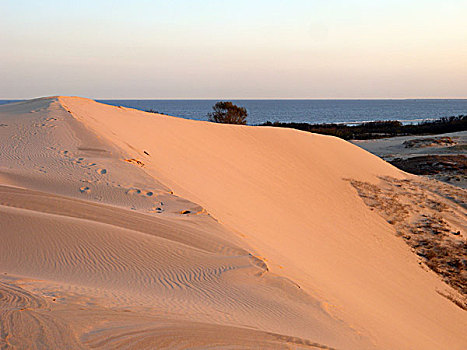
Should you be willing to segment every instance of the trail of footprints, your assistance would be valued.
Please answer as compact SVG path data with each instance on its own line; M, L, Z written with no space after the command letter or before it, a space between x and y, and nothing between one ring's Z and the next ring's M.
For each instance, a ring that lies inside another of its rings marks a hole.
M185 215L190 214L205 214L206 212L203 208L193 203L182 198L175 196L172 192L160 191L156 191L143 189L132 187L125 191L126 195L136 196L147 199L153 199L153 205L150 209L146 210L151 213L161 213L165 211L169 213ZM166 198L169 203L165 204Z
M99 178L92 177L93 173L102 176L106 176L110 173L105 167L99 168L97 163L92 161L87 161L85 157L81 156L74 156L73 153L67 150L61 150L56 147L49 147L50 150L57 152L73 164L81 167L86 170L91 171L87 174L92 178L81 180L85 183L79 187L79 192L85 195L91 195L93 191L92 188L92 184L100 182ZM172 196L174 192L157 191L135 187L130 187L128 188L122 188L122 189L126 195L137 196L144 200L152 199L152 206L146 211L150 213L163 213L168 209L162 200L156 200L156 196ZM205 211L200 207L193 208L193 203L186 201L186 205L184 205L184 200L175 196L175 201L170 207L169 212L183 215L205 213ZM96 197L96 199L102 200L102 196ZM134 204L130 209L136 210ZM120 188L120 184L115 184Z
M152 198L150 197L155 197L155 193L152 191L139 189L137 188L131 188L126 191L126 194L131 195L135 195ZM161 201L155 202L155 205L151 208L148 211L152 213L161 213L165 210L163 209L164 203Z
M78 157L74 157L72 153L70 151L66 150L59 150L55 147L49 147L49 150L55 151L59 153L62 157L67 158L71 163L79 166L87 170L95 171L97 174L102 175L108 174L108 170L104 168L100 168L96 169L97 163L91 161L91 162L86 161L85 157L80 156ZM90 182L92 181L88 181L86 182Z
M154 194L155 193L151 191L141 190L136 188L132 188L128 190L127 189L126 193L129 194L144 195L142 196L152 197Z
M54 128L57 126L52 122L57 121L57 119L53 117L49 117L42 122L36 123L33 125L36 127L50 128Z
M92 184L101 182L99 178L102 176L108 176L109 170L103 167L98 167L97 162L89 161L83 156L74 154L72 151L60 149L58 145L48 147L48 150L55 152L72 164L80 167L87 171L87 179L82 179L82 184L78 189L81 194L86 195L94 194L96 199L102 200L103 196L98 196L99 193L95 193ZM152 206L146 211L150 213L161 213L169 209L170 212L183 215L205 213L201 207L197 207L194 203L189 202L175 196L173 203L171 200L168 209L161 200L156 200L156 192L152 190L144 189L133 187L123 188L122 189L126 195L137 196L144 200L152 199ZM50 117L35 125L37 127L55 127L54 123L58 119ZM97 153L101 156L101 153L108 153L108 151L99 149L89 148L78 148L78 152L83 151L87 151ZM144 163L137 159L124 159L124 161L140 167L144 167ZM157 191L157 197L173 196L173 192ZM37 170L46 173L45 169L42 167ZM114 183L117 187L121 187L119 183ZM148 151L144 151L144 154L149 155ZM136 210L135 205L130 208ZM103 181L110 182L108 178ZM96 174L99 176L92 176Z

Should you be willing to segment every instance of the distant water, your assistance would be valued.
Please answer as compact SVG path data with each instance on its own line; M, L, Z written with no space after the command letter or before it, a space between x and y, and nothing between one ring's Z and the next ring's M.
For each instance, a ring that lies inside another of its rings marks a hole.
M380 120L399 120L405 123L415 122L449 116L462 114L467 115L467 99L406 99L402 100L231 100L236 104L244 107L249 111L248 124L258 124L268 121L320 123L350 123ZM206 114L209 113L217 100L99 100L99 102L144 110L152 110L170 115L197 120L207 120ZM12 101L0 100L0 104Z
M248 124L258 124L268 121L320 123L348 123L379 120L400 120L406 122L412 122L454 115L467 114L467 99L437 100L420 100L231 100L236 104L244 107L249 111ZM190 119L207 120L206 114L212 111L212 106L218 101L214 100L106 100L101 102L144 110L150 109L167 114Z

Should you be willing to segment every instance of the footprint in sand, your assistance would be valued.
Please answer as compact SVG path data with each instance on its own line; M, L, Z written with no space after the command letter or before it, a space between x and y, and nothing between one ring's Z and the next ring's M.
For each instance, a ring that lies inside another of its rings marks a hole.
M156 213L162 213L164 210L160 207L154 207L150 209L149 208L149 212Z
M96 170L97 172L98 173L102 175L107 173L107 170L105 169L98 169Z
M144 167L144 163L137 159L124 159L124 161L134 164L135 164L141 167Z
M127 194L135 194L144 196L151 197L154 195L154 192L145 190L141 190L136 188L132 188L126 191Z
M84 186L80 188L80 192L83 193L88 193L90 192L90 188L88 186Z
M126 193L131 195L136 194L141 194L141 190L137 189L129 189Z

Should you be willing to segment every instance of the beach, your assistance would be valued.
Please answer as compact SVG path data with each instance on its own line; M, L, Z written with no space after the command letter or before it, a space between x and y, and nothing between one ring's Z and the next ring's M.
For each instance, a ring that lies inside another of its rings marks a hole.
M465 246L467 231L466 189L402 171L384 160L369 141L358 146L338 138L282 128L219 124L185 119L105 104L79 97L56 96L0 105L0 242L0 347L27 349L204 349L208 348L301 349L465 349L467 341Z

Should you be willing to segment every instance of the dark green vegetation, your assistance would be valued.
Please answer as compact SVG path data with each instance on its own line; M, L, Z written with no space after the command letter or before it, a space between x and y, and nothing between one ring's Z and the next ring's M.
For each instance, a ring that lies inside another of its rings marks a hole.
M247 121L248 114L246 109L238 106L229 101L218 101L213 107L213 112L208 114L209 121L219 123L236 124L240 124L245 125Z
M444 117L436 120L421 122L417 124L412 124L404 125L398 121L381 121L369 122L355 125L337 124L320 124L298 123L267 122L259 125L262 126L268 126L292 128L304 131L328 135L336 136L346 140L357 139L363 140L366 139L374 139L388 137L412 135L416 135L437 134L467 130L467 115L460 115L458 116Z

